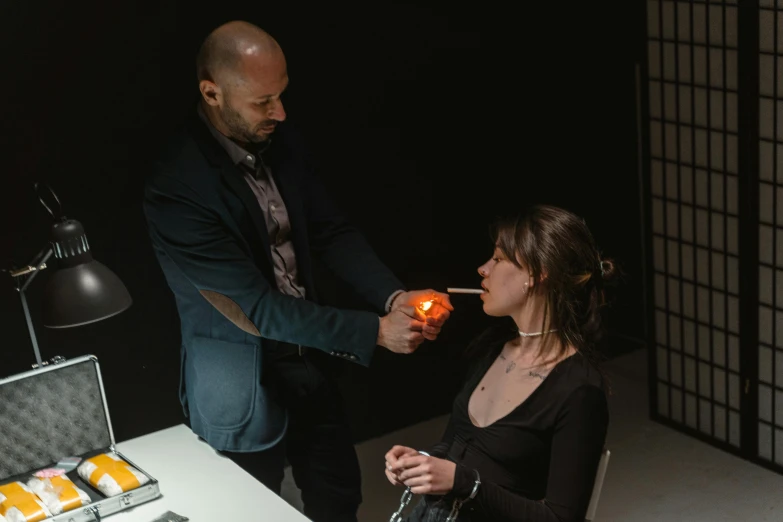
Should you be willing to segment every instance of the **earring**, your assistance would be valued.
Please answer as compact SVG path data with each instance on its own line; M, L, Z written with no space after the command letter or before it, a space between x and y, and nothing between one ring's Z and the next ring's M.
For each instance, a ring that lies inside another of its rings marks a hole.
M523 294L526 294L528 291L528 287L529 283L527 282L524 283Z

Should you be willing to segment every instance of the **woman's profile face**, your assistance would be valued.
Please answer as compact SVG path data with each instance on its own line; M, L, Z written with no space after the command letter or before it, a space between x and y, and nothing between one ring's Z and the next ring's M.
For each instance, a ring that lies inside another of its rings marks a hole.
M485 292L480 295L483 302L483 309L488 315L497 317L517 315L527 298L527 294L531 287L531 279L527 267L520 268L508 259L496 245L492 257L477 269L483 279L481 285Z

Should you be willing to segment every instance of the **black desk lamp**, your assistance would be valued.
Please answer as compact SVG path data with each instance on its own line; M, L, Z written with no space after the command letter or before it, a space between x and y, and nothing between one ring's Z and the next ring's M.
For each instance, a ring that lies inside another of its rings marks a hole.
M39 272L47 267L46 263L53 254L58 261L58 269L48 281L43 298L43 325L50 328L64 328L88 324L108 318L125 311L133 302L125 286L115 274L102 264L93 259L84 229L78 221L69 219L59 212L55 214L39 195L39 200L55 220L51 230L51 241L26 267L7 271L15 278L37 362L34 367L44 366L50 363L42 361L25 294L27 288ZM59 207L59 200L52 190L46 186ZM35 188L37 193L41 185L37 182ZM58 362L63 358L56 357L51 361Z

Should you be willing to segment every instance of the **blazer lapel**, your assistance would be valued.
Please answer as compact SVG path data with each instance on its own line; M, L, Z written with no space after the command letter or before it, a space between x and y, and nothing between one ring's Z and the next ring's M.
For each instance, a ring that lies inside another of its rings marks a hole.
M270 240L268 230L259 203L240 170L228 161L222 168L222 177L228 187L240 200L251 218L255 231L260 239L264 257L268 262L270 267L274 265L271 257ZM256 251L256 255L260 254Z
M225 185L241 201L252 221L252 227L244 223L239 223L243 235L258 260L265 259L268 267L272 270L273 264L270 249L270 241L266 224L259 204L239 169L231 162L230 158L211 134L209 130L194 111L189 120L188 125L192 136L210 164L220 173ZM260 242L254 240L254 236L260 237Z

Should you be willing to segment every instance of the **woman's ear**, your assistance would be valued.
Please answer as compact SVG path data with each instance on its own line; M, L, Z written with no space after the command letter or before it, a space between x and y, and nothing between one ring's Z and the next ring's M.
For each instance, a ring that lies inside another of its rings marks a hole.
M547 273L543 272L539 275L539 277L537 281L534 277L530 276L529 281L529 287L533 288L533 286L538 284L538 285L542 284L546 281L547 277Z

